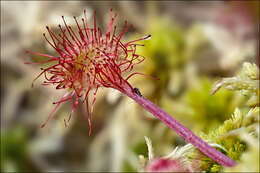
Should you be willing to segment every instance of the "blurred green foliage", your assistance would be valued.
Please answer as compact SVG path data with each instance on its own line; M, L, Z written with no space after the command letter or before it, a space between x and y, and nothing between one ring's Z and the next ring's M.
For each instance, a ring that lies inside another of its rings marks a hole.
M172 25L169 20L158 20L150 27L148 32L152 35L151 39L144 42L145 46L137 49L137 53L147 58L147 59L144 63L142 71L145 73L160 79L159 81L154 81L155 89L157 92L153 93L155 97L158 98L161 96L168 84L170 77L170 73L173 69L180 68L183 64L185 59L184 56L184 51L185 41L184 32L181 28L176 25Z
M229 91L223 90L214 95L213 96L209 94L211 90L213 83L207 78L203 78L199 81L199 85L195 87L190 87L185 94L183 100L184 100L183 104L187 105L189 111L183 116L191 116L192 120L194 124L194 130L197 131L209 132L211 130L219 126L223 121L227 119L234 110L235 106L231 104L234 98L234 94Z
M151 24L150 25L146 32L151 34L152 38L144 42L145 46L137 48L137 53L147 58L143 65L141 69L144 73L160 79L159 81L155 80L153 83L155 87L156 92L153 93L155 98L160 98L164 92L172 92L173 89L176 94L180 94L180 87L184 87L183 85L185 81L184 73L185 67L198 53L201 49L207 42L199 25L194 25L186 29L169 19L164 17L159 19L150 19ZM174 77L174 86L170 82ZM168 88L171 87L177 88L177 92L175 89Z
M26 161L28 156L27 135L26 130L24 127L20 126L16 126L15 128L9 130L3 131L1 131L1 171L8 171L14 172L24 170L29 165L26 165Z

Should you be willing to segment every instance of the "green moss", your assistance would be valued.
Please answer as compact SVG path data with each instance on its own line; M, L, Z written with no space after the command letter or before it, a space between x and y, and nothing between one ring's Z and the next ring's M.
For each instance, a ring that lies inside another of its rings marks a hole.
M240 91L240 93L249 97L249 100L248 105L253 106L258 106L259 104L259 70L256 64L244 62L242 68L235 77L232 77L224 78L217 83L213 88L211 92L213 94L217 92L221 87L225 87L227 89L235 91Z
M207 132L219 126L222 122L228 118L233 111L234 109L234 105L232 105L233 99L234 99L234 95L232 92L228 91L222 91L213 96L209 95L211 89L212 83L209 79L205 78L202 78L199 82L198 86L193 87L188 89L188 90L183 99L185 104L189 107L190 111L189 112L188 111L186 116L191 116L194 122L196 122L194 126L195 131L202 131Z
M246 128L243 125L245 120L248 120L248 117L250 117L254 116L258 109L255 109L251 110L246 114L242 114L242 113L239 109L235 109L234 113L230 119L225 121L222 125L213 131L212 131L207 134L208 135L204 134L201 135L203 139L208 141L211 143L216 143L220 145L225 148L226 152L225 154L231 158L237 161L239 161L241 157L242 154L246 151L247 147L246 143L239 136L242 132L246 132ZM221 167L220 165L209 160L205 160L201 159L201 169L204 170L206 169L210 172L219 172L221 171ZM246 121L249 122L255 123L254 121Z
M214 164L210 169L210 170L206 172L220 172L220 171L222 168L220 165L216 164Z
M142 141L134 145L132 151L137 155L142 155L146 157L148 157L147 147L145 141Z

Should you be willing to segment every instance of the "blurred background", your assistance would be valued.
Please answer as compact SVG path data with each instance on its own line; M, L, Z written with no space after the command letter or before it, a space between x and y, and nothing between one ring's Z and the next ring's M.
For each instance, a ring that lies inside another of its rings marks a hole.
M92 135L88 137L88 123L83 117L85 113L85 106L80 103L75 111L71 123L67 129L64 125L63 119L68 116L72 108L72 103L64 103L44 129L40 127L54 107L53 102L58 100L65 91L57 91L54 87L41 85L43 78L39 79L31 89L32 80L40 73L40 65L25 65L24 62L29 62L41 57L33 57L25 53L26 50L42 53L53 54L54 52L42 37L42 33L46 32L45 25L50 26L54 31L62 21L61 15L64 15L69 24L75 26L73 16L81 16L86 8L89 21L92 22L94 9L97 13L97 22L104 33L108 27L110 7L119 15L115 23L122 27L124 19L134 25L123 39L128 40L139 38L150 33L152 38L143 42L146 46L137 48L138 53L146 57L145 62L136 66L135 70L161 79L159 81L140 76L131 79L130 83L139 89L143 95L158 105L183 124L197 134L206 133L216 128L232 115L235 108L244 104L245 98L233 92L223 89L213 96L209 95L212 86L220 78L234 75L245 61L253 62L259 65L259 1L203 1L199 2L175 1L33 1L1 1L1 167L1 171L35 171L39 172L54 171L139 171L141 167L138 156L143 155L147 158L147 147L143 136L147 136L153 141L154 151L157 156L165 155L171 152L175 146L183 146L186 142L174 132L152 116L133 101L117 92L106 88L99 90L94 110L92 124Z

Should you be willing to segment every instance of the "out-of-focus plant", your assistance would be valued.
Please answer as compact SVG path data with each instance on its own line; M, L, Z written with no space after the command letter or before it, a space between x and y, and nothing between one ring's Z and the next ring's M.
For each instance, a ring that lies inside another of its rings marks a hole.
M194 123L194 131L202 131L207 132L213 128L215 128L221 124L225 120L230 116L234 109L234 101L235 97L233 93L229 91L224 90L219 92L212 96L209 94L212 86L212 82L207 78L199 79L198 85L188 89L184 95L182 103L187 106L186 113L184 112L185 116L190 116Z
M137 48L137 52L145 56L148 60L144 63L142 67L142 71L147 74L160 78L160 81L154 81L156 93L153 93L156 98L160 98L165 91L172 95L181 94L184 86L185 89L185 83L184 79L186 66L196 56L203 46L207 41L199 25L194 25L186 29L182 28L181 26L176 23L173 23L170 19L163 17L159 19L150 19L151 24L150 24L148 29L154 39L147 40L144 47Z
M141 166L141 171L152 172L190 172L194 171L194 169L190 167L187 157L185 157L185 155L191 148L192 150L192 145L188 144L180 149L177 146L174 151L168 155L163 157L154 157L154 153L152 144L151 140L147 137L145 135L145 139L148 150L148 158L145 158L143 155L139 155L139 158Z

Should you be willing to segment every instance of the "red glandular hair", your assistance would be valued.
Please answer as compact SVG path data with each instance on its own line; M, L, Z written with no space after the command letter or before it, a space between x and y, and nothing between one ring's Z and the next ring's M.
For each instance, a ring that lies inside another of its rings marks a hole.
M144 59L144 57L136 54L136 47L140 45L135 42L148 39L152 36L150 35L136 40L123 43L121 39L131 26L127 27L127 21L125 21L123 29L118 35L117 32L117 26L113 25L117 14L114 15L111 8L110 15L110 20L108 29L106 33L102 34L101 29L96 26L96 14L94 11L94 20L92 29L87 22L86 12L84 9L84 18L81 19L81 26L75 16L74 17L75 23L77 27L77 32L73 31L72 26L68 26L63 16L62 17L65 26L58 25L60 32L56 35L48 26L46 27L49 34L49 40L43 33L44 38L59 55L60 56L54 56L46 54L31 52L29 53L49 58L45 61L37 64L46 64L52 62L55 64L46 68L41 68L42 72L35 78L33 82L42 75L46 76L43 85L56 85L56 89L66 89L67 93L57 102L55 102L56 106L49 116L47 120L41 127L44 127L49 120L53 115L61 104L72 99L74 95L76 97L70 114L68 120L64 119L65 125L70 121L73 112L79 102L79 99L86 103L86 107L90 129L89 133L91 133L91 115L96 98L96 94L99 87L105 87L114 88L123 91L127 89L133 89L127 80L134 75L139 73L130 73L127 78L122 78L122 74L131 72L135 65L141 63ZM92 90L94 95L90 109L88 98L88 96Z

